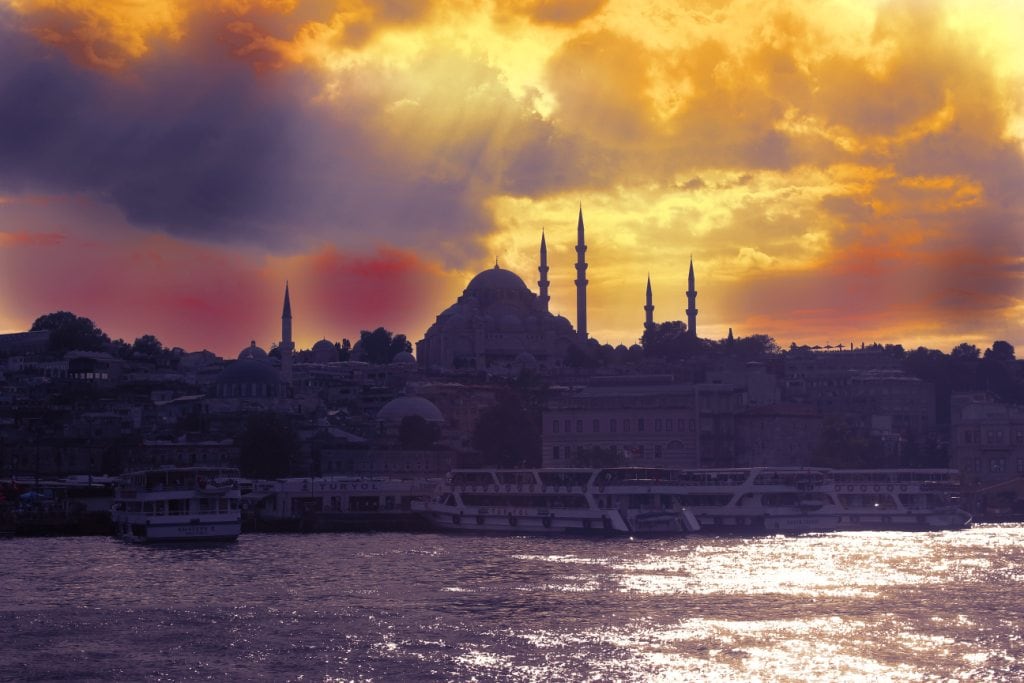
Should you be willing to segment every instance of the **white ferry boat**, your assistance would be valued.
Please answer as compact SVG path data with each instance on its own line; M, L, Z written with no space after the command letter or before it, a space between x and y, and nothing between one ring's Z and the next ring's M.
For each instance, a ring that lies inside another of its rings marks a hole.
M908 469L833 470L835 497L842 511L840 530L885 530L890 529L923 530L961 529L972 525L972 516L958 506L960 489L959 472L953 469Z
M414 509L422 512L434 528L452 531L546 534L644 535L683 534L698 531L700 526L693 514L679 504L673 494L672 484L656 476L662 470L643 470L652 476L622 477L614 480L603 478L609 470L581 469L528 469L520 470L453 470L432 500L412 503Z
M777 468L765 467L683 470L656 468L623 467L594 470L456 470L431 502L418 505L435 528L458 530L540 532L675 533L700 530L721 533L796 533L850 530L931 530L963 528L971 524L971 516L955 504L959 485L956 470L893 469L889 470L833 470L818 468Z
M604 470L598 479L611 483L655 478L661 482L663 491L672 496L675 503L691 511L696 517L703 531L726 533L755 533L772 532L791 533L829 531L841 527L842 512L835 500L831 472L822 469L753 467L745 468L683 470L651 470L639 468L620 468Z
M246 530L263 531L413 531L427 529L423 516L411 509L412 501L428 499L438 484L436 479L399 480L395 479L331 476L327 477L297 477L272 480L255 480L243 483L243 521Z
M135 472L124 475L115 488L114 504L111 513L115 534L124 539L135 542L214 541L231 541L237 538L241 529L240 493L237 470L226 468L196 467L170 467Z
M646 471L634 468L608 469L602 476L614 481L638 476L667 478L672 484L677 503L694 513L705 532L753 533L772 532L790 533L856 530L940 530L965 528L972 523L971 515L957 506L960 485L958 471L950 469L901 469L835 470L820 468L753 468Z

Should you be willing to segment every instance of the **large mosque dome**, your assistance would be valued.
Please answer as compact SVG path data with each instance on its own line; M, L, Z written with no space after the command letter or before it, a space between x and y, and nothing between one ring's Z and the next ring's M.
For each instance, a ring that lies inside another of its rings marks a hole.
M455 304L441 312L417 346L416 359L426 369L461 369L512 374L522 369L526 358L533 359L531 366L556 367L561 365L570 346L578 343L576 334L568 320L551 314L538 296L532 292L518 275L495 265L472 278Z
M472 279L465 290L465 294L475 294L488 291L505 290L524 292L530 292L521 278L511 271L501 269L496 263L493 268L481 272Z

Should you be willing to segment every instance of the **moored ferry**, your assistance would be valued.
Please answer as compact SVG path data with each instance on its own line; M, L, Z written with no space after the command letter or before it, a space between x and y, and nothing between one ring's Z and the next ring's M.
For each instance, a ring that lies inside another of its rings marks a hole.
M687 508L697 517L703 531L726 533L755 533L772 532L791 533L829 531L840 528L842 512L835 500L831 473L827 469L752 467L690 470L665 470L662 474L678 504ZM635 468L608 470L604 476L617 478L634 476Z
M422 516L411 509L412 501L428 499L437 484L437 480L421 479L405 480L364 477L329 476L325 477L296 477L271 480L255 480L243 483L243 523L247 531L409 531L424 530L427 526Z
M453 470L432 500L413 503L413 509L421 511L433 527L441 530L525 534L645 535L685 534L698 531L700 526L693 514L679 504L672 494L669 483L658 475L666 470L644 469L648 476L611 478L605 474L616 470L578 469L505 469Z
M197 467L168 467L134 472L124 475L115 488L115 498L111 514L115 533L123 539L134 542L229 541L237 539L241 529L240 491L237 470L229 468Z
M842 511L840 529L853 530L884 530L891 529L914 530L964 529L972 523L972 515L958 506L960 489L959 471L954 469L903 469L833 470L835 497Z
M959 529L971 525L971 516L957 506L958 474L955 470L892 469L888 470L833 470L821 468L758 467L684 470L663 468L619 467L602 469L454 470L431 502L414 504L436 529L533 533L594 533L625 534L703 532L750 534L824 532L850 530L928 530Z

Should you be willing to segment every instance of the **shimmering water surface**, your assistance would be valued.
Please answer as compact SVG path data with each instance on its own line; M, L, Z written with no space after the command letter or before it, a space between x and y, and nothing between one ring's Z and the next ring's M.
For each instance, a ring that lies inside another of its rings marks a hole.
M1021 680L1024 676L1024 526L983 526L964 531L941 533L851 533L753 538L702 537L667 540L589 540L396 534L243 535L237 543L210 547L137 547L106 538L17 539L0 542L0 678L7 680L97 679L360 680Z

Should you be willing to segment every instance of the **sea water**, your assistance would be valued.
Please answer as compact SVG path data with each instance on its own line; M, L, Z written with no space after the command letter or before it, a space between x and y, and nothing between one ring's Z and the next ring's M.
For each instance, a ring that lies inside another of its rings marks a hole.
M619 680L849 681L1022 680L1024 671L1024 526L990 526L949 532L862 532L753 537L694 536L660 540L543 538L423 534L245 534L235 543L206 546L138 546L103 537L0 540L0 680L274 680L480 681Z

